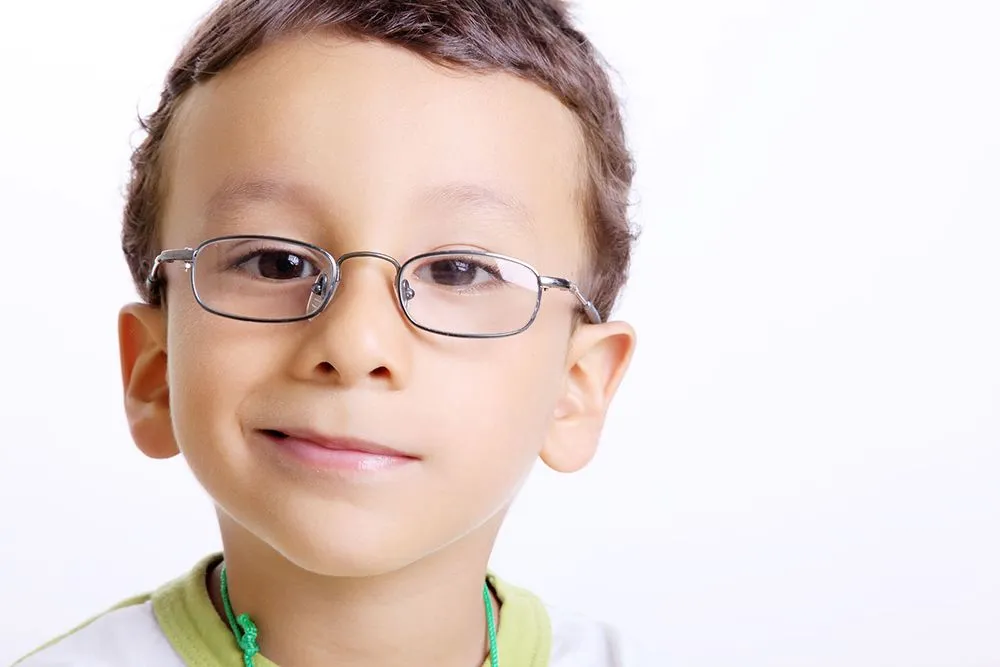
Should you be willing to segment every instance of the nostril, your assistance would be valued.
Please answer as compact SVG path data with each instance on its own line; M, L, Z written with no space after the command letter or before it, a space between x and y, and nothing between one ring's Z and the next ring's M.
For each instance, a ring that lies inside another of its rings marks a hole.
M390 371L385 366L381 366L371 371L370 375L375 378L382 379L388 379L391 375Z

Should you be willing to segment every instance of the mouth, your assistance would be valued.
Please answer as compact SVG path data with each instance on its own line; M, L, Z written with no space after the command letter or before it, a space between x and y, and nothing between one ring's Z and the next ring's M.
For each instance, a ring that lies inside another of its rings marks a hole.
M262 429L257 432L280 453L313 467L345 471L372 472L394 468L418 461L419 457L376 443L360 439L344 437L328 437L309 432L271 429Z

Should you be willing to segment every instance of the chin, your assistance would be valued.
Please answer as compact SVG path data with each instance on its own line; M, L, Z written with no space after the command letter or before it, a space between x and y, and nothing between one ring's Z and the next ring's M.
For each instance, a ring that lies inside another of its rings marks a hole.
M314 488L279 487L270 493L251 494L235 485L226 485L227 497L215 497L223 515L228 515L241 537L233 533L232 545L257 543L304 571L323 576L353 578L382 576L405 569L422 561L459 550L474 558L486 560L507 504L493 499L471 498L464 504L451 502L440 496L422 504L412 502L410 494L395 497L389 502L372 497L330 498L316 495Z
M317 575L342 578L362 578L382 576L399 571L415 563L427 554L418 551L414 553L406 553L396 545L379 548L375 545L351 544L339 541L335 543L312 540L307 542L290 540L281 544L270 545L287 560L299 568Z
M341 551L309 551L304 549L291 551L279 551L290 563L303 570L319 576L356 579L382 576L397 572L412 564L418 559L396 559L376 558L370 553L345 553Z
M263 542L289 562L301 569L321 576L353 578L380 576L401 570L437 550L436 545L427 543L428 533L412 534L389 525L380 525L376 522L342 521L326 518L317 524L300 521L280 521L278 526L264 527L258 531L251 530L257 539Z

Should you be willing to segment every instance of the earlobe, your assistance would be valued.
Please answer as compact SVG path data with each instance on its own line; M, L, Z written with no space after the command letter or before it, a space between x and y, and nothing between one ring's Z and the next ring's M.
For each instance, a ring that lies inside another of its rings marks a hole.
M584 467L594 457L608 409L629 365L636 344L636 336L632 327L625 322L611 322L603 324L582 326L575 332L568 357L564 391L557 404L551 429L541 453L542 460L551 468L560 472L574 472Z
M131 434L140 451L152 458L169 458L179 453L173 433L170 412L164 313L161 309L144 304L129 304L120 311L118 321L120 356L125 408Z

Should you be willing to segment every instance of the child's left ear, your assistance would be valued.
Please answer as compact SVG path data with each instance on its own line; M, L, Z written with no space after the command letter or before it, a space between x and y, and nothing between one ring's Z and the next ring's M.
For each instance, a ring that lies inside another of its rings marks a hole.
M595 325L581 325L573 335L567 360L566 382L563 394L557 404L551 428L540 456L547 466L559 472L574 472L584 467L594 457L608 409L629 365L636 343L635 330L625 322L609 322Z

